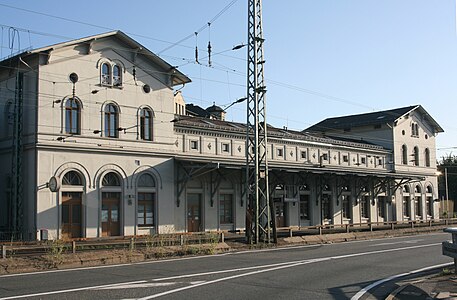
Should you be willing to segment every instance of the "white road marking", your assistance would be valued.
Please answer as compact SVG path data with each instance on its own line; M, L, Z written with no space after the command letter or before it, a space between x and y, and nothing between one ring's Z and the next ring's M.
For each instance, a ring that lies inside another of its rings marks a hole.
M253 269L258 268L267 268L273 266L272 268L235 275L210 281L206 281L189 286L172 290L162 293L149 296L143 299L150 299L192 288L200 286L219 282L245 276L282 269L298 266L306 264L325 261L335 259L349 258L354 257L373 254L400 251L441 245L441 243L431 243L433 244L419 245L399 248L379 250L366 252L354 253L345 255L335 256L304 260L287 262L258 266L248 267ZM0 300L4 300L49 295L94 289L124 284L145 283L148 281L142 280L143 281L138 281L123 283L118 283L106 285L94 286L63 290L59 290L34 294L20 295L4 298L0 298ZM240 267L235 269L225 270L211 272L182 275L171 277L165 277L168 279L184 278L207 275L239 271ZM194 257L192 258L202 258L206 256ZM153 280L160 281L161 277ZM136 264L128 264L132 266Z
M406 241L394 242L389 242L381 243L370 245L368 246L370 247L383 246L387 245L404 244L412 244L417 243L421 241L424 241L424 239L419 239L415 240Z
M267 272L288 268L294 267L306 264L332 260L337 259L348 258L382 253L400 251L421 248L441 245L441 243L434 243L432 244L411 246L407 247L383 250L379 250L359 253L355 253L344 255L334 256L298 261L294 261L286 263L282 263L267 265L265 267L275 266L268 269L259 270L246 273L229 276L189 286L182 287L141 298L138 300L147 300L156 298L196 287L202 286L229 280L246 276ZM233 269L229 270L224 270L212 272L190 274L164 278L165 280L198 276L221 273L234 272L241 269ZM154 280L162 280L160 278Z
M448 266L453 264L451 263L443 263L445 264L441 264L427 267L415 270L408 272L395 275L389 277L375 282L367 286L362 289L355 295L350 299L352 300L358 300L369 290L375 287L391 280L413 274L418 273L432 269L437 268Z
M72 292L88 290L94 289L111 286L130 284L141 283L147 282L144 280L140 280L142 281L138 281L119 283L104 285L86 287L63 290L60 290L47 292L31 294L23 295L19 295L8 297L0 298L0 300L5 300L22 298L33 297L50 295L57 294Z
M122 264L118 264L98 266L85 267L43 271L23 273L14 274L10 274L0 275L0 278L10 277L14 277L55 273L66 272L79 271L99 269L110 268L123 267L135 265L143 265L161 263L173 261L190 260L208 258L249 253L269 252L278 251L285 251L293 249L298 249L314 247L320 247L330 245L336 245L334 244L317 244L313 245L304 245L294 246L279 248L275 248L256 250L247 250L235 252L230 252L208 256L197 256L177 258L166 259ZM383 236L382 238L366 240L358 240L345 242L345 244L354 243L361 243L369 241L386 240ZM428 236L433 235L448 235L448 233L443 233L431 233L427 234ZM405 238L405 236L401 236L399 237L391 237L387 239L396 239Z
M99 288L95 288L98 290L106 290L123 289L142 288L160 287L165 286L169 286L177 284L179 282L173 282L153 283L149 283L145 282L147 283L135 283L125 284L110 286L106 286Z
M156 298L167 295L185 290L190 289L201 286L215 283L219 282L233 279L252 275L282 269L311 263L328 259L313 259L315 260L310 260L299 263L295 263L290 265L280 266L268 269L255 271L241 274L239 274L210 281L203 282L199 284L183 287L172 290L167 291L149 296L138 299L139 300L147 300Z

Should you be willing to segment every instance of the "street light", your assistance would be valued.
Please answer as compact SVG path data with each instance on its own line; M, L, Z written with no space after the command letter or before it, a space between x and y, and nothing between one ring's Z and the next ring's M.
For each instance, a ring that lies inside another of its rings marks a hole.
M243 102L247 100L247 97L242 97L244 98L241 98L233 102L224 109L225 112L228 108L229 108L235 104Z

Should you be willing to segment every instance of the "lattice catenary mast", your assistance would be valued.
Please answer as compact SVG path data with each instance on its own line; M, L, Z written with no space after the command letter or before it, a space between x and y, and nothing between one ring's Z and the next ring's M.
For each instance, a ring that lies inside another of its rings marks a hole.
M264 79L264 66L262 22L262 7L261 0L248 0L248 35L247 98L247 126L246 149L246 188L247 202L246 235L249 243L254 244L272 242L272 230L274 237L274 242L276 242L276 236L275 223L272 219L268 180L267 140L266 104L265 97L266 89Z

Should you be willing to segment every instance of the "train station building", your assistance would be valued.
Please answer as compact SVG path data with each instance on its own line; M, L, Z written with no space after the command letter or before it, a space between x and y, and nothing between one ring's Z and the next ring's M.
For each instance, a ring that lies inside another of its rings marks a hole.
M174 88L188 83L192 80L121 31L115 31L24 52L0 62L0 148L0 178L0 232L22 232L27 239L40 239L40 234L45 229L51 239L64 239L143 235L159 233L244 230L246 214L245 176L246 150L246 124L225 121L224 110L215 105L205 108L190 104ZM444 131L420 104L383 111L329 118L301 131L268 126L269 191L274 204L275 221L278 227L303 227L316 225L378 223L393 221L422 221L439 219L439 210L436 168L436 135Z

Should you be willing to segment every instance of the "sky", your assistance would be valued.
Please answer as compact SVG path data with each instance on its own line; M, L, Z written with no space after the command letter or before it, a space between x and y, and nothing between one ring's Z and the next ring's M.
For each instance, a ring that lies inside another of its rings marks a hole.
M266 120L273 126L302 130L326 118L389 109L418 104L422 105L444 130L437 138L438 159L444 156L457 154L457 51L456 0L286 0L282 1L264 0L262 6L266 87ZM114 30L121 30L189 77L193 81L181 88L185 101L205 108L215 104L223 108L246 95L246 48L231 50L234 46L247 43L247 0L174 0L92 1L82 0L75 2L48 0L0 0L1 54L2 58L28 48L36 48ZM227 111L227 121L246 122L246 103L232 105ZM211 66L208 61L207 42L212 46ZM198 50L198 64L195 55L196 46Z

